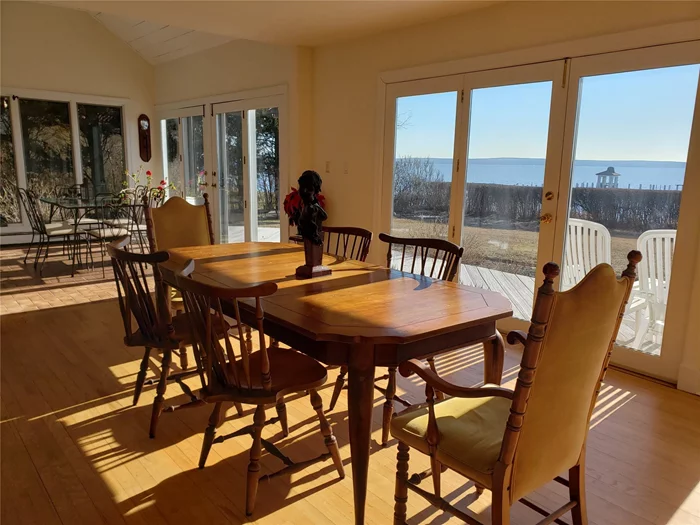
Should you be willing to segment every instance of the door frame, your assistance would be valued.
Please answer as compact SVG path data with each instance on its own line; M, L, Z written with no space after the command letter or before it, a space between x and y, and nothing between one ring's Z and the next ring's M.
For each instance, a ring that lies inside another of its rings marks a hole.
M217 102L210 105L210 128L209 132L211 137L209 152L212 177L212 181L216 190L211 200L212 208L212 215L216 217L214 231L218 243L220 238L220 207L218 185L218 154L217 128L217 115L233 112L240 112L244 114L242 130L242 149L246 157L243 163L244 207L244 238L246 242L257 242L257 192L256 185L252 184L253 178L257 176L257 153L256 144L250 140L251 135L255 133L255 120L251 116L255 110L272 107L278 107L279 123L279 198L280 222L280 242L288 242L288 228L283 227L284 220L283 213L283 188L287 188L289 183L288 169L284 169L287 165L287 153L283 138L283 131L286 127L286 97L278 94L225 102Z
M457 93L454 143L453 148L453 167L448 226L448 240L459 245L462 239L468 152L468 140L471 104L471 92L476 89L550 81L552 85L543 188L542 213L556 213L558 194L556 190L561 166L562 143L565 120L567 63L564 59L547 62L398 83L387 86L385 104L383 150L385 154L382 163L382 200L381 231L391 231L391 223L393 216L393 176L395 157L397 99L404 97L451 92ZM542 268L546 262L551 261L554 250L554 224L542 224L539 231L536 268ZM527 322L513 317L498 321L499 330L527 329ZM557 196L550 201L543 198L546 191L551 191Z
M692 275L699 244L696 224L700 223L700 207L693 205L692 195L700 195L700 180L691 174L700 172L700 166L686 163L686 171L681 201L673 265L662 344L661 356L654 356L637 350L615 345L611 361L615 365L674 383L678 380L679 367L682 360L686 326L688 322L688 306L692 299L692 286L673 276ZM578 115L580 102L579 97L581 79L585 77L678 66L700 63L700 41L669 44L646 48L594 55L572 59L569 74L569 91L566 111L567 117L559 189L559 205L556 214L555 250L552 260L562 262L566 237ZM697 165L698 153L691 154L690 149L699 147L691 139L689 143L688 160L694 159ZM700 109L696 101L691 136L697 123ZM700 81L695 101L700 100ZM695 129L695 134L700 133L700 129Z
M190 99L156 105L156 117L159 122L164 119L198 115L201 107L204 119L203 129L204 151L204 162L207 182L212 189L218 190L216 148L216 134L214 113L224 108L247 107L247 109L257 109L265 107L278 107L279 115L279 147L280 193L279 197L280 217L280 242L288 242L289 232L283 213L284 189L289 188L290 180L288 89L285 84ZM215 237L217 244L219 241L219 213L218 191L211 191L210 202L212 212ZM182 165L182 124L178 121L180 166L181 179L180 184L184 184L184 165ZM264 104L274 101L270 106Z
M396 136L395 130L396 124L396 100L404 97L456 92L455 119L455 134L453 148L453 167L452 180L463 179L464 175L464 166L457 163L460 145L464 141L460 135L464 104L462 103L460 94L463 88L463 75L448 76L398 83L387 86L385 112L386 132L383 137L383 149L385 153L382 164L382 182L381 199L383 212L381 216L380 231L390 232L393 213L393 173L394 169ZM454 200L451 194L450 209L448 223L448 240L459 245L459 237L456 236Z

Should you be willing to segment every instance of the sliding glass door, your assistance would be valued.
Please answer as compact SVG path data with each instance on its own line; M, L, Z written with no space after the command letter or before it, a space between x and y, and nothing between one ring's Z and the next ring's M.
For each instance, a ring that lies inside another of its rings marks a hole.
M212 135L215 139L214 155L216 170L213 175L217 188L213 209L217 219L219 241L223 243L248 241L277 242L281 241L280 216L281 209L280 190L280 101L279 96L213 105Z
M464 247L460 278L461 283L497 291L512 301L514 317L498 325L501 330L528 328L536 288L542 283L541 269L547 261L560 261L561 275L556 284L562 291L575 286L596 263L609 262L619 274L626 264L626 253L638 248L644 257L613 355L613 363L671 381L676 379L681 355L679 335L686 321L689 287L671 279L679 260L688 272L700 241L692 233L693 221L700 222L700 210L682 195L700 191L700 181L690 176L686 164L698 90L700 44L695 42L388 85L387 90L383 201L382 230L405 236L445 238Z
M688 286L674 279L677 261L692 259L699 240L685 235L680 216L700 218L691 200L683 198L691 185L700 186L686 169L692 125L696 107L700 66L700 46L691 43L572 60L569 82L569 104L567 110L566 149L560 185L560 198L556 260L562 260L561 289L567 289L579 282L592 267L601 262L610 263L619 274L627 264L626 254L633 249L641 251L643 259L638 268L638 276L621 326L612 360L614 364L672 381L676 379L682 348L676 341L685 324L683 304L690 300Z

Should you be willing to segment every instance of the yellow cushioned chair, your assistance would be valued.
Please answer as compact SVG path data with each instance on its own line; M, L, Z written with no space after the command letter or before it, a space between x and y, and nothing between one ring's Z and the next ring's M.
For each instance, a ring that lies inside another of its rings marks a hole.
M147 235L151 252L166 251L173 248L192 246L204 246L214 244L214 240L208 194L204 193L202 197L205 202L201 205L192 205L182 198L177 196L172 197L159 207L151 207L149 198L145 195L143 200L145 211ZM171 311L176 314L185 312L180 291L168 287ZM187 368L188 364L186 351L181 348L180 355L181 368ZM158 280L161 274L154 268L154 275Z
M418 374L426 383L427 403L418 407L413 407L394 417L391 424L391 435L399 440L395 500L394 524L405 524L408 489L416 492L434 504L472 525L480 523L475 517L450 505L440 497L440 472L446 468L454 470L475 482L479 494L486 488L492 491L492 525L510 524L510 506L519 500L547 517L539 523L550 523L571 510L574 525L587 524L585 497L585 444L591 415L636 275L636 264L643 258L638 250L628 253L629 264L619 280L609 264L595 266L573 289L555 293L551 284L560 271L555 262L544 265L545 281L539 289L528 334L518 331L508 334L509 343L522 342L525 346L515 391L489 385L479 388L460 387L447 382L420 361L411 360L398 367L402 375ZM551 514L523 498L552 479L569 486L570 501ZM431 470L408 477L409 451L411 447L431 457ZM433 481L434 494L417 485L430 475ZM434 393L437 389L451 398L436 403ZM568 469L569 481L558 476Z

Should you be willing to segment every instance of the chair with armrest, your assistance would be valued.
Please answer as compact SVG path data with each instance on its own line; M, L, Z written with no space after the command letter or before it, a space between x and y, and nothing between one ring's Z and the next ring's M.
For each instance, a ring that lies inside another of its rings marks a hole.
M137 404L144 385L150 356L153 349L162 353L161 372L153 405L149 433L150 437L154 439L159 418L164 406L164 396L168 381L176 381L184 392L193 398L193 394L181 380L197 372L193 370L170 375L170 368L172 352L177 351L184 345L191 345L192 341L186 314L182 313L172 318L169 315L163 291L156 282L155 290L150 290L148 269L168 260L169 254L163 251L150 254L135 253L128 251L131 240L126 236L107 244L107 250L111 259L125 335L124 340L125 345L131 347L144 347L144 353L135 382L133 404ZM228 323L216 325L222 329L228 329Z
M331 456L340 479L344 477L344 470L335 437L323 412L322 401L317 389L324 384L327 378L325 367L310 357L293 349L283 349L267 346L264 331L264 313L261 299L276 293L277 284L270 282L240 289L212 287L192 278L196 262L190 261L177 277L177 286L181 291L191 330L195 360L202 387L194 404L210 403L214 405L204 437L199 463L199 468L204 468L212 444L240 435L250 434L253 438L247 475L245 510L248 517L253 513L260 477L260 459L263 448L282 459L286 466L282 471L264 477L268 479L285 470ZM308 391L311 403L318 417L327 452L313 460L295 464L270 442L262 438L263 427L279 419L282 423L284 436L288 434L286 421L282 422L282 414L266 422L265 415L266 405L274 404L279 407L279 402L285 395ZM256 406L252 424L228 435L214 438L221 418L222 406L225 402L244 403ZM239 306L239 301L244 299L255 305L257 330L259 337L259 349L252 351L243 340ZM238 345L228 331L217 331L216 327L224 318L222 304L225 300L233 304L238 330Z
M452 506L440 497L440 476L442 469L449 468L472 480L480 493L486 488L492 491L492 525L510 524L510 507L519 500L546 517L538 523L552 523L571 510L574 525L587 524L585 489L585 444L591 416L636 275L636 266L643 256L637 250L628 253L628 267L618 280L610 264L599 264L575 286L565 292L553 292L552 281L559 273L559 266L551 262L544 266L545 280L539 289L528 334L517 332L509 334L509 343L524 342L525 347L514 392L488 385L482 388L465 388L448 383L419 361L412 360L400 365L401 375L408 376L415 373L426 382L427 404L406 410L392 419L391 432L398 442L394 524L405 524L408 489L472 525L480 523L474 516ZM570 500L551 514L525 499L527 495L553 479L568 486ZM431 470L409 477L407 472L410 448L430 456ZM432 476L434 493L418 486L421 480ZM436 388L453 397L436 403L434 393ZM569 479L565 480L558 475L568 469Z

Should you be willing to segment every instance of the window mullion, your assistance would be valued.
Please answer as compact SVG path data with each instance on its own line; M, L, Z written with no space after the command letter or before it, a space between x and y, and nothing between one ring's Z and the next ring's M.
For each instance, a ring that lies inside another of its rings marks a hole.
M74 99L69 102L70 110L71 142L72 146L73 163L75 180L76 184L82 185L83 181L82 161L81 157L80 138L79 122L78 118L77 103Z

